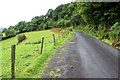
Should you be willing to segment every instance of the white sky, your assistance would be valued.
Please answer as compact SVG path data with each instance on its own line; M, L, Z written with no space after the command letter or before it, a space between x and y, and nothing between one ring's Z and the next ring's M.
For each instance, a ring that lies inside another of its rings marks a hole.
M58 5L66 3L69 3L73 0L0 0L0 27L5 27L7 28L12 25L14 26L16 24L21 21L30 21L33 17L37 16L44 15L47 13L48 9L53 8L51 9L55 9Z

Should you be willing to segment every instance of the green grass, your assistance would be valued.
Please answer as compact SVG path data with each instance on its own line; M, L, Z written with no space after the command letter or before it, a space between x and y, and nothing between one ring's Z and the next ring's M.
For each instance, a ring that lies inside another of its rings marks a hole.
M15 77L18 78L40 78L45 70L46 66L47 68L47 63L48 63L51 57L54 53L56 49L66 41L71 38L73 37L73 33L71 32L67 35L61 36L61 38L62 39L58 40L58 34L55 34L57 41L57 45L55 46L53 46L53 39L52 34L54 33L49 31L51 30L47 30L43 31L39 31L31 32L23 33L26 35L27 39L23 41L23 42L16 46L16 56ZM10 78L11 76L11 71L10 73L11 69L11 45L16 44L17 44L18 40L17 42L17 36L1 41L0 44L2 44L1 50L0 53L2 53L2 64L0 64L1 67L2 65L2 75L0 75L1 76L4 78ZM43 37L45 37L43 52L43 54L38 54L38 52L40 49L41 44L31 44L25 45L25 43L29 43L34 42L41 41L42 36Z
M114 41L106 38L102 38L102 35L103 37L105 33L101 31L102 32L95 32L95 30L94 29L90 29L87 25L86 27L79 27L82 28L78 30L78 29L74 31L80 31L85 33L93 37L106 43L112 46L112 44ZM116 47L116 48L120 49L120 46Z

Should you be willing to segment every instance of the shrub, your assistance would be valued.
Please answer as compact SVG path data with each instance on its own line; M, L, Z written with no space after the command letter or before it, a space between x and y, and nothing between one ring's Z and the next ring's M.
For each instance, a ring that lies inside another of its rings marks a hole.
M19 43L26 39L26 38L25 34L21 34L19 35L18 36L18 43Z
M115 42L120 41L120 36L119 38L120 32L120 22L116 22L110 29L110 34L109 32L110 39L114 41Z

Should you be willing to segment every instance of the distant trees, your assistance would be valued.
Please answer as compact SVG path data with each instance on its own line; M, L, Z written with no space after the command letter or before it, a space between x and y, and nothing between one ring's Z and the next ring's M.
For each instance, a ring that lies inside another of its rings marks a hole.
M71 2L73 3L63 4L58 6L55 10L49 9L46 15L36 16L32 18L30 22L21 21L17 24L13 26L10 26L7 31L7 29L5 29L2 31L7 33L6 34L7 36L11 36L11 34L15 35L16 34L24 32L34 31L47 30L45 29L58 28L75 27L83 25L89 25L89 27L96 29L96 30L100 28L99 25L105 25L101 27L104 29L110 29L112 25L113 25L117 22L120 22L120 7L119 3L115 2L113 3L107 2L99 3L101 2L95 3L93 2L89 3L75 2ZM104 27L106 28L103 28Z
M9 29L5 31L6 38L7 37L11 37L16 35L16 31L12 29Z
M6 28L4 28L2 32L3 33L8 29Z
M58 6L55 10L49 9L47 13L45 14L47 15L36 16L33 18L32 18L30 22L28 22L22 21L17 24L14 26L10 26L9 29L13 29L17 31L17 33L20 32L20 33L23 32L34 31L38 30L42 30L47 29L60 27L63 28L72 26L74 27L82 25L94 25L98 26L99 24L106 25L110 25L110 26L114 24L116 22L120 21L120 14L119 16L120 11L120 7L119 3L115 2L117 3L112 3L108 2L100 3L101 2L95 3L93 2L89 3L71 2L73 3L63 4Z

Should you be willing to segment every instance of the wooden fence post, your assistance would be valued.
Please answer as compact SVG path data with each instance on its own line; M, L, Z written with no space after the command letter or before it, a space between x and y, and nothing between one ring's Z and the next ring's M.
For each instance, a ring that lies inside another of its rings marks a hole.
M11 48L11 77L12 79L15 78L15 45L12 45Z
M42 55L43 47L44 41L44 37L42 37L42 41L41 48L41 52L40 52Z
M53 37L54 47L56 45L55 36L53 33Z

